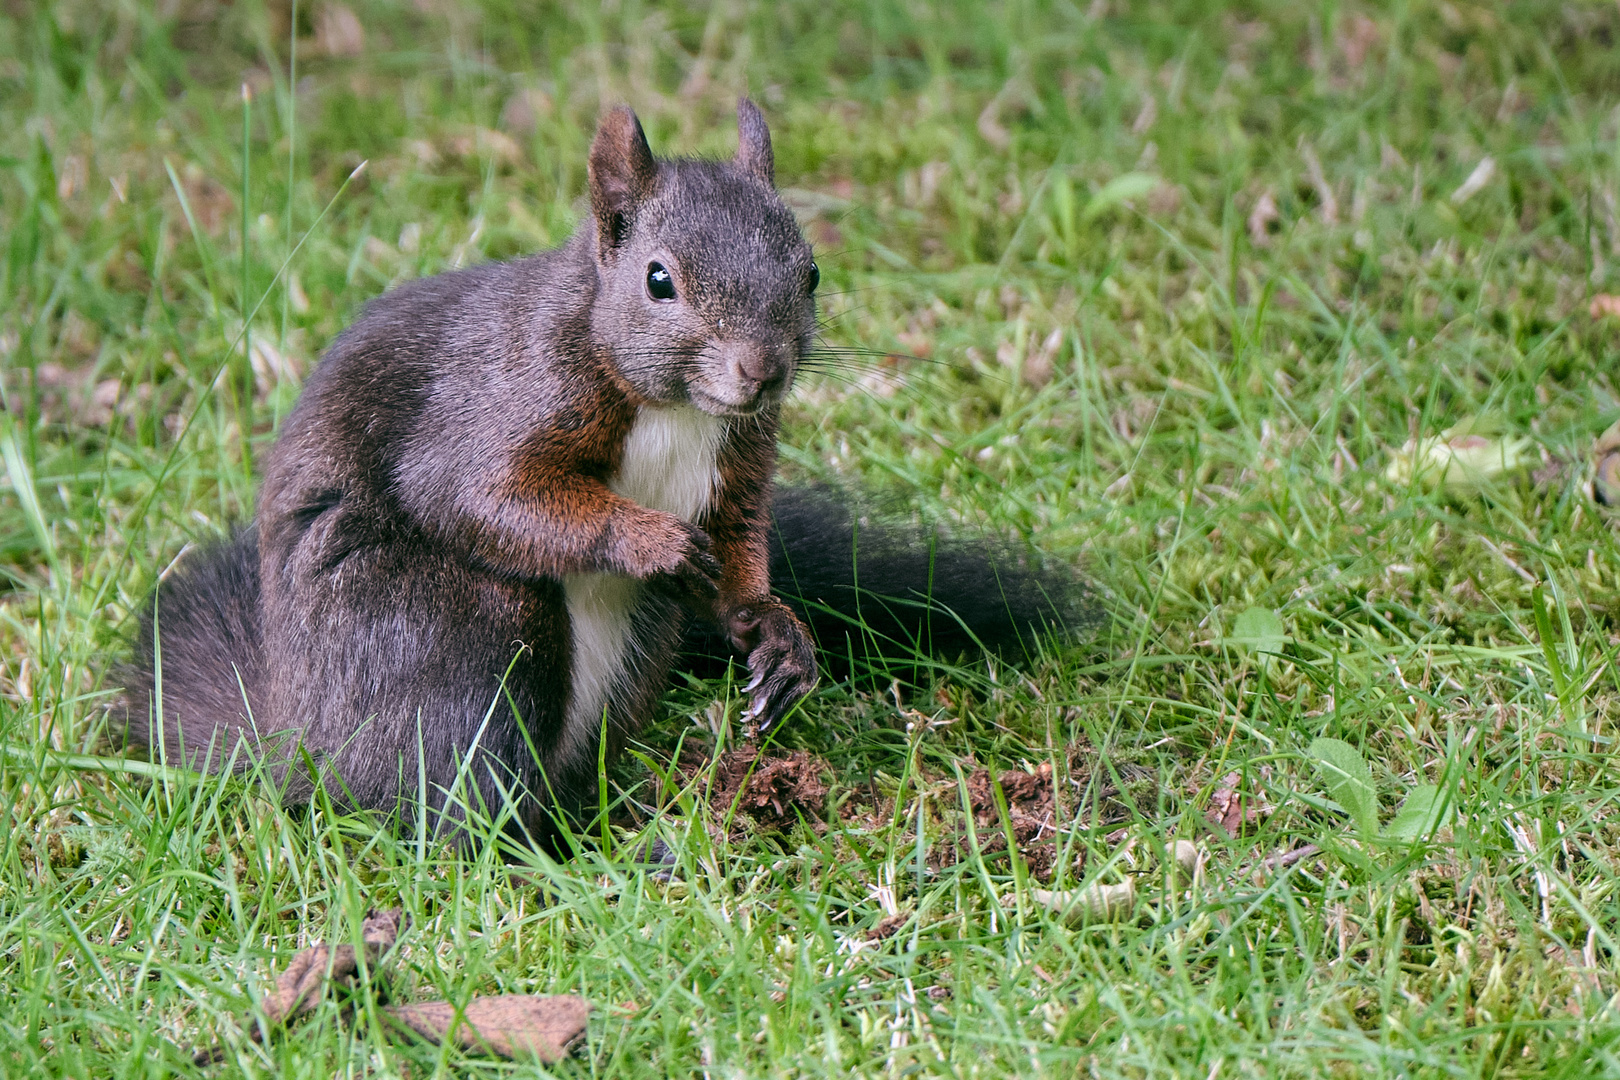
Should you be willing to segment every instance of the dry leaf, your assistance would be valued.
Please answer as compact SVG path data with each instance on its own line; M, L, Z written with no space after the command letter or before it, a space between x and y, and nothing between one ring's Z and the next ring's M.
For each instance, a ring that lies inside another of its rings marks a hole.
M903 188L907 203L913 207L926 208L932 204L943 181L950 175L951 165L944 161L930 161L917 169L906 173L903 178Z
M256 337L251 340L250 361L254 374L256 392L261 396L269 394L278 384L287 383L297 386L302 378L303 364L299 358L283 353L270 342L260 337Z
M808 224L806 230L813 244L817 247L824 249L835 249L841 247L844 243L844 237L840 229L834 224L823 219L818 218Z
M933 343L931 337L922 331L902 331L896 334L897 341L907 350L910 358L926 359L932 353Z
M1142 103L1137 115L1133 121L1131 131L1133 135L1140 136L1149 131L1156 121L1158 113L1157 100L1151 92L1143 93Z
M1063 339L1063 328L1054 328L1041 343L1039 347L1031 350L1025 360L1022 372L1024 381L1033 387L1040 388L1050 382L1054 373L1055 361Z
M499 995L473 998L460 1012L448 1002L436 1001L395 1006L384 1010L415 1033L437 1044L452 1036L461 1047L470 1051L486 1051L505 1058L533 1056L548 1064L561 1060L584 1034L591 1006L578 996Z
M57 194L59 199L64 201L72 197L76 191L84 189L88 182L88 168L86 160L83 155L68 155L58 162Z
M1589 314L1591 318L1596 319L1604 317L1620 317L1620 296L1608 294L1598 294L1593 297L1589 306Z
M343 4L329 3L322 6L316 20L315 49L326 56L358 56L364 51L365 35L361 22L353 10Z
M1494 176L1496 165L1492 157L1486 155L1460 186L1450 195L1450 201L1454 204L1459 205L1472 197L1484 188Z
M265 1000L264 1008L267 1019L274 1024L282 1023L313 1008L323 995L328 984L347 981L359 972L358 953L354 946L346 944L334 947L322 944L301 951L294 956L287 969L277 980L276 989ZM370 911L362 925L362 939L368 966L374 965L395 942L405 921L400 908L384 911Z
M1016 116L1029 112L1032 104L1039 102L1017 75L1008 80L998 92L986 105L979 115L976 126L979 133L996 150L1005 151L1011 146L1011 135L1004 123L1009 115Z
M1557 458L1546 455L1544 450L1545 461L1543 465L1531 472L1532 483L1539 488L1551 488L1559 484L1569 471L1567 463Z
M489 158L495 165L510 167L522 163L524 151L511 136L494 129L476 127L451 136L445 143L452 154L464 158Z
M532 138L537 130L540 119L551 117L555 106L549 94L537 88L519 89L510 96L504 105L499 120L499 127L509 134L522 139Z
M1232 836L1241 836L1252 827L1258 825L1270 814L1273 808L1260 793L1240 791L1240 775L1235 772L1228 775L1212 795L1210 811L1206 814L1210 821L1219 826Z
M359 952L350 944L334 946L321 944L299 951L292 959L263 1004L265 1017L271 1025L280 1025L312 1010L333 984L345 987L359 970ZM362 924L362 942L367 965L375 966L393 946L408 923L399 907L383 911L370 910ZM194 1060L199 1064L208 1064L223 1059L223 1049L215 1047L197 1053ZM257 1041L263 1031L257 1024L247 1025L250 1037Z
M210 236L217 236L235 216L235 202L230 192L222 185L204 173L196 163L187 163L181 171L182 187L185 194L185 200L197 225Z
M1247 219L1247 227L1253 246L1264 247L1269 245L1271 237L1271 226L1280 221L1280 214L1272 192L1268 190L1261 194L1255 203Z
M1010 147L1011 137L1007 129L1000 121L999 114L1001 103L999 98L990 101L981 112L977 121L977 129L981 136L994 148L999 151L1005 151Z
M1364 14L1356 14L1342 27L1336 42L1350 71L1357 71L1362 67L1373 48L1381 42L1382 34L1378 24Z
M1147 197L1146 204L1149 215L1157 219L1162 219L1172 216L1180 206L1182 194L1180 187L1169 183L1160 182Z
M1594 449L1596 467L1593 485L1593 497L1601 504L1612 507L1620 506L1620 422L1616 422L1599 437Z
M1063 328L1055 328L1038 344L1032 339L1027 341L1021 352L1018 340L1006 340L997 347L997 361L1014 372L1023 382L1038 389L1050 382L1054 373L1055 361L1063 340Z

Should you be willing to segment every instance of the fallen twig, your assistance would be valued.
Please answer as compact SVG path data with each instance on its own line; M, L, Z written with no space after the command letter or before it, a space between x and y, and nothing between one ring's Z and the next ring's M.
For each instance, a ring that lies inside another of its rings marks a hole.
M1312 856L1320 854L1319 846L1312 844L1308 844L1299 848L1269 856L1261 862L1260 867L1267 870L1283 869Z

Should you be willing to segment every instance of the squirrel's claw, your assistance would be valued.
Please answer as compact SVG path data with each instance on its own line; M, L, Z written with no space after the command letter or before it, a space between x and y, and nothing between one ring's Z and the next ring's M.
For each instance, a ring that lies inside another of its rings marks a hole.
M764 738L770 734L792 708L812 690L816 682L785 679L772 680L773 685L755 699L756 703L745 712L745 719L754 723L755 738Z
M813 690L819 678L814 656L814 648L803 625L786 608L778 608L760 621L761 641L749 654L748 663L752 677L744 689L751 699L743 717L760 739L768 735L791 709Z
M701 529L681 523L687 534L686 543L679 562L652 577L654 587L665 594L689 603L695 602L700 610L706 609L718 595L723 571L721 563L710 551L711 539Z
M707 552L699 550L693 553L679 573L682 583L691 594L701 599L709 599L717 595L719 590L719 581L722 571L720 562Z

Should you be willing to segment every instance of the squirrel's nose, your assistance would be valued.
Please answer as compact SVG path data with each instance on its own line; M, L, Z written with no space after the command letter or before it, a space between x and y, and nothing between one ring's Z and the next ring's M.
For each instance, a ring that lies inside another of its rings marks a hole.
M762 393L777 390L785 379L786 365L774 351L754 342L735 343L729 351L733 374L742 381L752 384L756 391Z

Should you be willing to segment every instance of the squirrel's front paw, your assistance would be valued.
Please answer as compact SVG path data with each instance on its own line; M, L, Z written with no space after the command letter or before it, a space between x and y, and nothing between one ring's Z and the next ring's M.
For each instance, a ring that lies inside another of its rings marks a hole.
M636 577L652 580L656 586L676 595L708 603L717 595L722 571L721 564L711 553L712 541L705 531L670 514L652 513L637 529L636 543L624 561L629 572Z
M764 737L777 725L786 713L815 687L819 677L814 655L814 647L807 630L792 611L773 598L760 604L746 606L730 613L727 619L734 641L750 643L747 662L751 678L745 689L751 699L743 717L759 737Z

